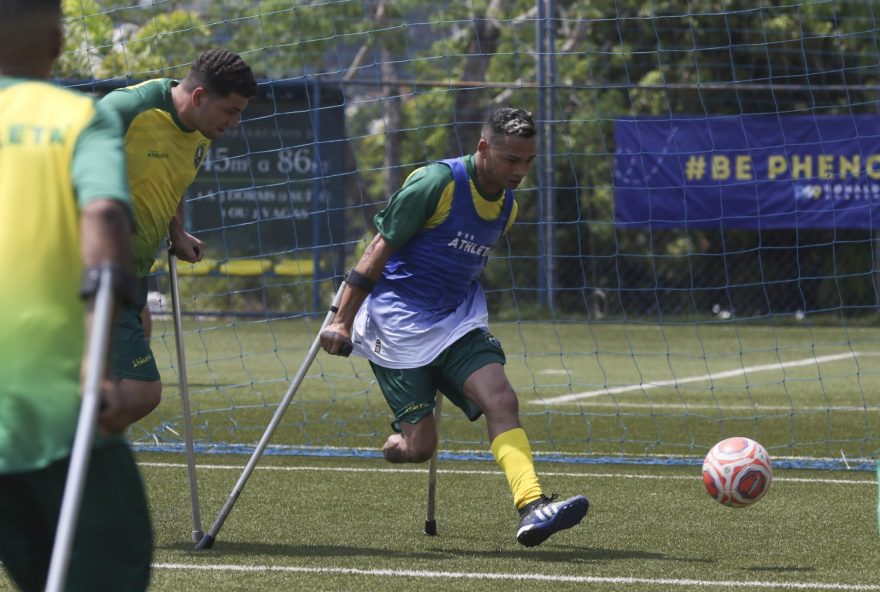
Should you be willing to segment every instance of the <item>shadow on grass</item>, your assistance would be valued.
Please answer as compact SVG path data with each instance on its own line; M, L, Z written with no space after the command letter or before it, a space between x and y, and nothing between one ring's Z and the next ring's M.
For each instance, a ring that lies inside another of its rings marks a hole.
M335 545L298 545L249 542L218 542L217 546L211 550L196 551L192 544L180 542L156 546L157 550L165 550L186 553L192 557L221 558L261 555L291 558L296 557L368 557L373 558L380 556L384 559L453 559L465 557L487 559L513 559L549 563L589 563L624 560L669 561L692 563L714 563L711 559L674 557L662 553L567 546L563 547L557 546L540 549L490 550L481 551L437 548L414 549L410 551L399 551L385 547L362 547Z
M163 545L157 545L155 549L181 552L185 552L192 557L221 558L236 556L249 556L258 555L288 557L364 557L403 558L407 559L420 558L440 558L453 557L464 553L450 554L444 551L421 550L417 551L397 551L384 547L380 548L334 545L298 545L249 542L226 542L218 541L215 547L209 550L194 550L194 544L179 542Z
M754 572L761 572L776 573L780 572L801 573L813 572L816 571L814 567L800 566L752 566L754 567L745 568L745 571Z
M513 551L504 550L468 552L446 551L449 556L463 555L479 557L487 559L513 559L546 563L558 562L571 563L592 563L608 561L629 560L660 561L674 561L690 563L714 563L713 560L702 558L685 558L670 556L664 553L630 550L621 550L602 548L550 545L546 545L539 549L525 549Z

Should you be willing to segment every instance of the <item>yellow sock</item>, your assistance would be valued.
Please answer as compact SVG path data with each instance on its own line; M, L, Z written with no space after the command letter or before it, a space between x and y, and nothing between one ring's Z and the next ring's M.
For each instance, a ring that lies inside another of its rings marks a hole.
M525 432L522 428L516 428L499 434L492 442L491 449L496 461L505 474L514 497L514 503L517 509L539 498L542 493L534 467L530 445Z

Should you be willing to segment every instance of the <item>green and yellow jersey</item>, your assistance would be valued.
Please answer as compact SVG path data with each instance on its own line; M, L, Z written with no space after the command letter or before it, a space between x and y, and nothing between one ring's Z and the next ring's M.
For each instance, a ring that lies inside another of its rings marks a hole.
M158 249L168 233L168 227L186 190L193 181L210 144L210 140L197 131L187 129L180 120L172 102L171 90L178 82L168 78L153 80L111 92L101 100L101 104L113 109L121 116L125 132L124 138L127 169L135 218L135 234L132 245L135 271L141 276L148 275Z
M84 312L78 293L83 270L80 251L79 210L93 199L112 198L128 202L121 125L115 113L108 113L86 96L39 81L0 77L0 279L0 453L0 474L40 469L70 454L80 403L80 368L83 356Z
M385 208L373 218L378 231L395 250L399 250L416 234L422 230L439 226L448 216L452 202L455 186L451 168L441 163L433 163L415 170L408 176L401 189L394 193ZM504 200L504 190L495 195L484 195L476 181L475 164L475 155L468 155L463 157L470 181L472 197L476 211L484 220L494 220L501 214ZM516 218L518 209L514 201L509 220L505 230L509 230Z

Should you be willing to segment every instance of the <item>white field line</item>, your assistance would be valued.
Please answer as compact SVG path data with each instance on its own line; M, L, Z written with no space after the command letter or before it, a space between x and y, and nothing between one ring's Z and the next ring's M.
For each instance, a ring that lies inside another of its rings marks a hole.
M313 446L301 445L290 445L276 444L271 445L272 449L289 450L305 453L304 456L315 456L307 454L311 452L342 451L346 457L350 451L374 453L382 452L380 448L372 447ZM579 458L585 456L589 458L605 457L610 455L605 453L562 452L553 450L533 450L533 456L546 456L551 455L566 458ZM643 454L622 454L619 458L637 458L680 459L693 457L665 454L645 453ZM836 461L838 457L792 456L774 454L773 459L816 461ZM455 453L477 455L487 455L487 449L456 449ZM870 462L876 459L865 457L855 457L850 459L860 462ZM133 450L138 454L138 443L129 443ZM179 444L174 450L183 451L183 445ZM248 451L248 456L252 451L252 446ZM151 451L144 454L154 453ZM822 410L827 410L823 406ZM238 453L228 453L233 455Z
M549 582L616 585L641 585L671 587L722 587L766 590L770 589L801 590L879 591L880 585L860 584L846 584L815 582L698 580L694 579L576 576L529 573L458 572L398 569L318 568L320 567L263 565L209 564L155 563L152 568L185 571L220 571L253 573L258 572L366 576L389 578L408 578L504 581L513 582Z
M854 358L860 356L860 352L847 352L845 353L806 358L792 361L743 367L731 370L675 379L614 387L529 401L532 404L550 405L567 403L600 396L618 394L635 391L641 391L665 387L675 387L685 384L710 380L720 380L759 372L776 371L787 368L815 365Z
M266 471L295 472L336 472L359 473L383 473L396 474L413 473L424 474L425 468L341 467L306 466L257 466L255 470ZM588 478L660 479L666 480L675 479L691 480L699 477L684 475L660 475L629 473L559 472L541 471L541 476L575 478L581 479ZM774 482L809 483L859 485L876 485L876 479L842 479L774 477ZM437 469L439 473L458 475L475 475L504 477L500 470ZM187 465L183 463L137 462L140 467L167 469L186 469ZM197 470L223 470L242 471L244 467L237 465L212 465L198 464Z
M609 408L658 409L721 410L725 411L736 410L741 410L753 412L771 412L776 411L789 413L795 410L799 413L806 412L827 412L831 411L844 412L875 412L880 411L880 406L872 405L865 406L855 405L846 405L821 407L817 406L809 407L774 405L764 405L757 403L753 405L731 405L676 403L650 403L585 401L582 405L594 408Z

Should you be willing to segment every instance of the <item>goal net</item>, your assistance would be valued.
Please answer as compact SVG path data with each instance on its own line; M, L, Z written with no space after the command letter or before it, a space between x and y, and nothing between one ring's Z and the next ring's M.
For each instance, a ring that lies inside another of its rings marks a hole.
M67 46L55 74L64 84L95 93L151 77L181 77L198 51L220 45L242 54L260 78L260 93L245 112L241 126L217 141L186 199L190 230L208 243L205 263L179 266L187 370L198 451L252 451L315 336L335 288L373 235L372 218L411 171L431 161L474 152L481 124L496 105L523 106L534 113L542 141L534 167L515 195L520 208L516 224L495 248L482 280L489 300L491 328L506 349L508 377L519 395L522 420L538 456L584 462L697 462L714 443L733 434L753 437L775 457L797 466L866 467L880 446L877 227L880 223L880 56L876 8L870 0L803 1L772 5L744 1L669 3L616 0L355 1L157 2L123 6L108 0L64 0ZM378 454L393 419L367 363L319 354L275 435L269 451L293 454ZM167 264L160 255L152 281L153 347L163 378L163 404L128 433L134 445L163 450L182 450L182 429ZM440 447L449 456L486 458L489 448L483 420L472 424L449 405L445 408Z

